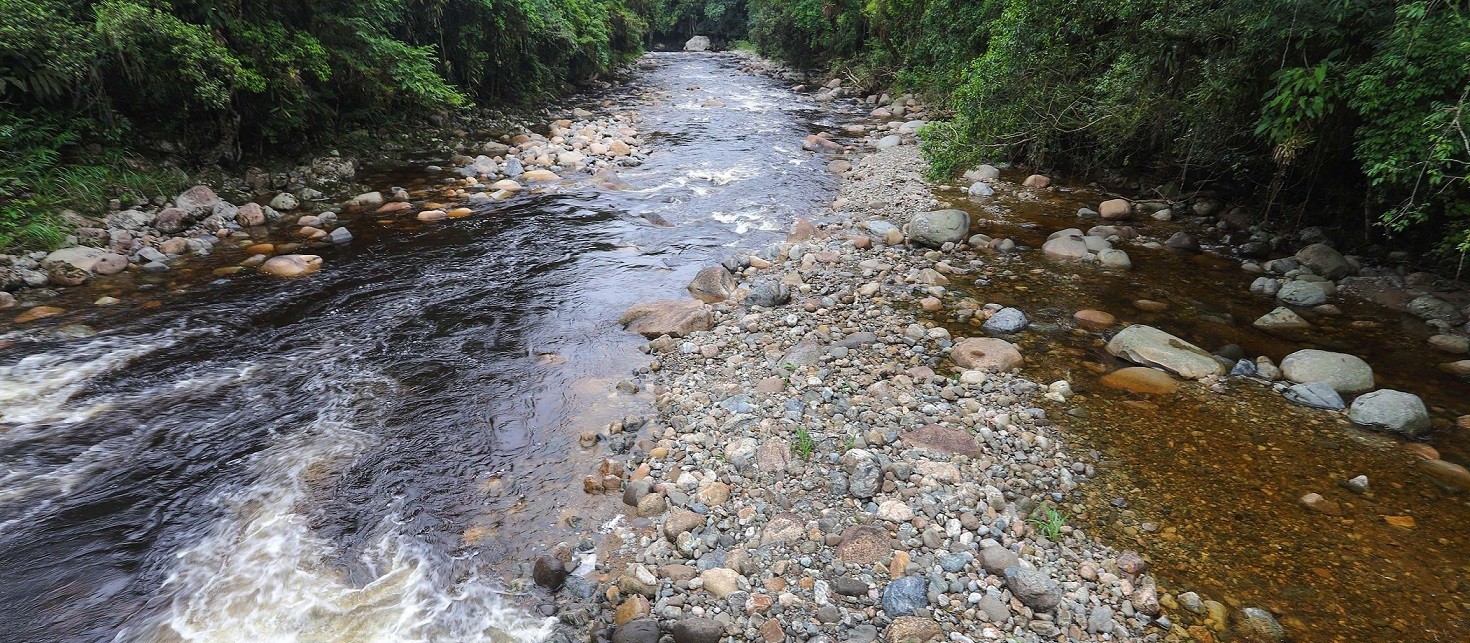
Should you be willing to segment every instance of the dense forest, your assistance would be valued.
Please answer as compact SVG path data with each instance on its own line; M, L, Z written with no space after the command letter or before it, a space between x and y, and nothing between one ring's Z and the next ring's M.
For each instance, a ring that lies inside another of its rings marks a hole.
M1016 162L1078 175L1146 178L1169 193L1208 189L1260 204L1262 218L1335 224L1369 238L1398 234L1429 240L1445 255L1470 251L1470 139L1463 114L1470 103L1470 0L604 0L371 0L359 3L0 0L0 141L7 150L0 171L0 241L46 234L26 229L36 214L78 195L102 196L95 185L144 190L149 176L118 166L109 145L86 147L83 143L126 140L138 129L174 128L198 161L230 161L364 123L476 103L536 100L634 57L654 36L710 35L727 44L749 41L767 55L797 64L836 69L872 90L894 88L924 93L953 116L926 130L925 151L938 174L952 174L983 160Z

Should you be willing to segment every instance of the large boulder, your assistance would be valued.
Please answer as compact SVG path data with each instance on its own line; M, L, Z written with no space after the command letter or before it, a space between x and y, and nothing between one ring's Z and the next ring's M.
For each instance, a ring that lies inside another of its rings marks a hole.
M1326 244L1316 243L1302 248L1296 255L1296 259L1309 268L1316 274L1335 280L1346 276L1352 271L1352 267L1342 255L1334 249Z
M694 332L708 330L713 322L711 308L703 302L695 300L684 300L680 301L654 301L635 305L627 310L621 317L619 321L627 330L638 333L650 339L665 335L676 337L682 337Z
M1020 366L1024 363L1024 359L1018 349L1012 343L996 338L968 338L955 343L951 350L951 358L959 367L967 369L994 372L1004 372Z
M708 51L711 47L711 40L706 36L692 36L684 45L684 50L691 52L703 52Z
M736 288L736 283L729 271L722 266L712 266L699 271L687 288L695 298L708 303L717 303L722 302L729 298Z
M910 240L920 245L937 248L946 243L961 243L967 238L970 222L969 214L956 208L917 213L908 224L907 230Z
M1349 418L1357 424L1417 438L1431 427L1429 414L1422 400L1417 395L1390 389L1380 389L1360 396L1354 400L1349 410Z
M1135 325L1124 329L1109 341L1106 348L1113 355L1144 366L1156 366L1190 380L1224 373L1224 367L1208 352L1179 338L1153 327L1142 325Z
M1340 393L1358 393L1372 389L1374 384L1373 372L1370 366L1358 357L1347 354L1311 349L1303 349L1290 354L1282 362L1280 366L1284 377L1292 382L1301 383L1321 382L1327 384Z
M65 264L88 273L94 272L96 265L106 255L110 254L106 250L91 247L77 246L54 251L46 255L42 262L43 265L50 264Z

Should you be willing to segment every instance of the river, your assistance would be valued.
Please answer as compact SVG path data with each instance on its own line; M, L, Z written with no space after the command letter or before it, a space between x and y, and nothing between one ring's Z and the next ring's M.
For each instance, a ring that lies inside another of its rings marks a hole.
M581 480L598 457L579 448L577 434L638 411L646 396L617 395L613 387L634 362L640 341L617 327L617 315L639 299L679 297L696 270L722 260L733 244L761 245L784 234L795 217L826 207L836 181L800 143L835 113L763 76L741 72L738 56L653 54L633 83L587 99L637 107L650 159L621 175L632 187L617 191L582 185L517 199L470 218L429 226L385 227L367 219L351 226L357 239L310 279L283 281L254 276L191 284L184 276L124 276L117 305L67 320L96 329L68 334L29 329L6 332L0 357L0 540L0 613L9 641L293 641L534 640L544 621L517 609L505 577L533 550L582 532L616 500L581 493ZM384 171L381 184L429 185L419 168ZM98 293L63 293L80 309Z

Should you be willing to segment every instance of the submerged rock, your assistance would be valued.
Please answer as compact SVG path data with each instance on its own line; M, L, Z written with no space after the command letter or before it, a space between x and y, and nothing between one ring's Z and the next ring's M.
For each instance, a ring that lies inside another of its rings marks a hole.
M709 329L713 324L712 312L709 306L702 302L694 300L658 301L638 304L630 308L621 316L619 321L627 330L638 333L650 339L665 335L676 337L682 337L690 333Z
M289 254L270 258L260 265L259 271L264 274L280 277L297 277L311 274L319 270L322 265L322 257L314 255Z
M1146 366L1157 366L1187 379L1196 379L1211 375L1223 374L1226 370L1210 353L1177 337L1155 328L1143 325L1135 325L1124 329L1109 341L1106 348L1110 354Z

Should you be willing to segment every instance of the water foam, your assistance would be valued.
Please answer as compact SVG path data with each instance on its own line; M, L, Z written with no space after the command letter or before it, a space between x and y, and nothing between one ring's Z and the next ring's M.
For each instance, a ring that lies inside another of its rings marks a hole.
M174 566L159 591L168 599L169 612L150 625L118 635L117 640L148 642L207 641L211 643L393 643L417 641L540 641L550 633L550 620L531 619L506 604L498 587L475 576L459 580L450 577L450 560L412 535L402 533L392 510L381 522L378 535L358 560L371 576L367 582L354 582L334 560L340 554L332 542L313 531L304 512L311 486L352 461L377 441L373 434L353 427L374 420L363 408L371 390L385 383L374 378L344 376L312 378L336 381L315 397L326 404L312 425L295 434L279 437L249 464L255 482L246 487L222 490L211 500L225 515L195 544L177 553Z

